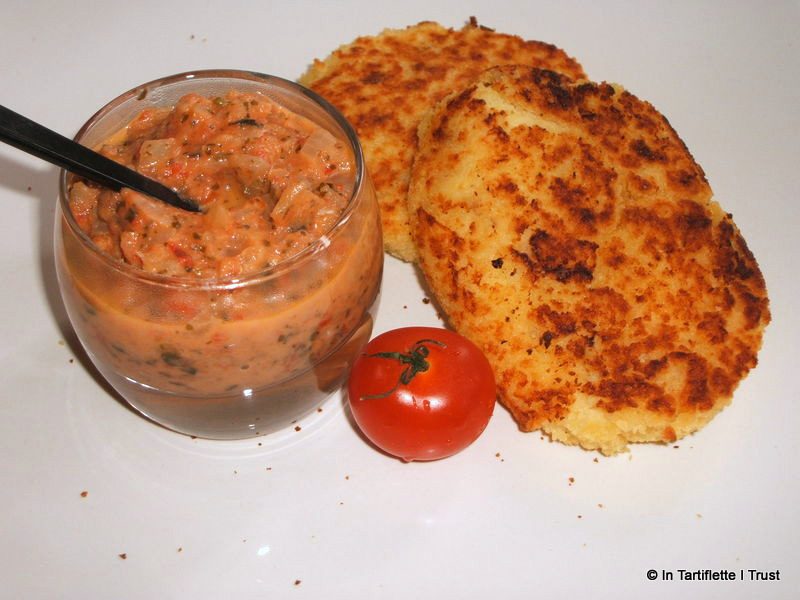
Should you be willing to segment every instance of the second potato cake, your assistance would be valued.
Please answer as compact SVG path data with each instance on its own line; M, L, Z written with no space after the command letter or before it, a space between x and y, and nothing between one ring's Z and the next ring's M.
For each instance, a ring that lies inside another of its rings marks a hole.
M424 22L399 30L388 29L375 36L364 36L336 50L323 61L317 60L299 80L334 104L354 126L362 143L369 172L374 183L380 207L385 248L390 254L407 261L416 261L416 250L409 233L406 200L411 164L416 147L416 131L421 118L440 99L454 90L463 88L483 70L496 65L516 63L557 70L577 79L584 76L581 66L555 46L493 31L472 21L459 30L448 29L434 22Z

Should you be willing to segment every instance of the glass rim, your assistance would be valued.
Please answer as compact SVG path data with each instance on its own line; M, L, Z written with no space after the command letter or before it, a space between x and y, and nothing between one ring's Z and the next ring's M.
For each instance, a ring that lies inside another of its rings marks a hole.
M338 219L329 229L301 250L269 267L243 276L204 278L192 278L150 273L109 255L101 250L78 225L70 208L67 184L71 174L65 168L59 171L59 203L63 217L72 232L97 256L113 269L134 278L151 284L197 290L227 290L250 286L273 278L298 267L318 253L326 249L349 221L366 184L366 167L362 147L353 127L337 109L320 95L298 83L281 77L248 70L226 69L207 69L189 71L163 77L138 85L112 99L92 115L80 128L73 139L77 142L101 119L125 101L139 97L155 88L191 80L220 79L242 80L276 86L304 97L320 107L332 119L346 137L354 156L355 174L352 191L345 207ZM272 100L288 110L282 103Z

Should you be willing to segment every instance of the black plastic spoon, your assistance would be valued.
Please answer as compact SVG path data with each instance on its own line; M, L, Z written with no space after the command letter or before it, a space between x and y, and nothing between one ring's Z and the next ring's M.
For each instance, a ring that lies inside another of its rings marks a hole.
M183 197L173 190L162 184L99 154L82 145L0 105L0 140L23 151L67 170L75 174L117 191L124 187L146 194L181 209L193 212L200 212L200 207L193 201Z

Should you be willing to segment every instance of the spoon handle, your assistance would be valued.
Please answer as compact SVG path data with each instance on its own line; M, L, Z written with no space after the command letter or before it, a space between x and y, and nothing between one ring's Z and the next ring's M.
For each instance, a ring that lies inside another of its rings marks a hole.
M117 191L124 187L140 192L158 199L178 208L199 213L199 207L193 202L184 198L166 186L95 152L90 149L0 105L0 140L25 152L35 156L80 176Z

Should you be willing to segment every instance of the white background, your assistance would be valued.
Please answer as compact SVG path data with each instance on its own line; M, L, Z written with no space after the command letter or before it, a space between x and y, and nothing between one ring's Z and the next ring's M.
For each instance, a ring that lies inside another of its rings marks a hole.
M0 27L0 103L71 136L89 115L123 90L170 73L213 67L250 69L295 79L312 61L355 37L430 19L457 28L471 15L501 31L554 43L580 60L591 79L617 82L663 111L704 169L720 203L733 215L766 275L773 317L756 370L738 387L733 404L703 430L673 447L643 446L611 459L518 432L507 412L499 407L485 434L471 447L451 459L429 464L403 464L373 451L355 432L338 396L302 428L259 440L226 443L192 440L152 425L118 402L91 370L67 323L55 283L51 239L57 170L8 147L0 147L0 479L0 598L452 598L796 598L800 585L798 447L798 240L800 105L800 5L796 2L292 2L5 2ZM413 268L388 258L377 332L399 326L439 323ZM679 569L778 570L781 581L679 581ZM647 569L673 571L674 581L647 580Z

